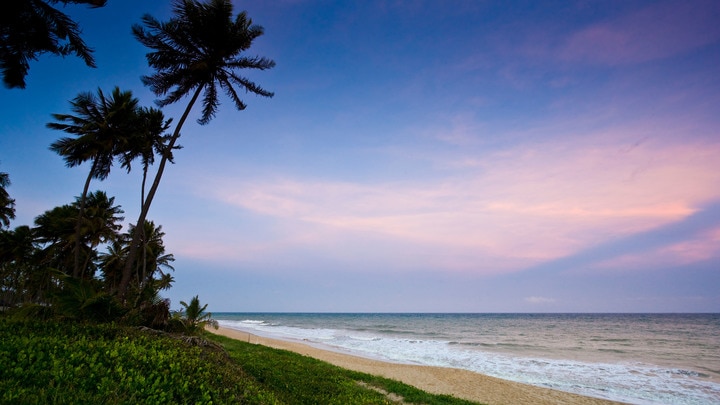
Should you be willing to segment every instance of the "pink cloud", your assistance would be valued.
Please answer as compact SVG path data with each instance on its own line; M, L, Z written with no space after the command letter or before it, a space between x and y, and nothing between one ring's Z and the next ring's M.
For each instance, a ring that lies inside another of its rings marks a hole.
M565 138L527 144L487 155L458 174L432 181L414 180L363 184L338 181L325 181L283 177L249 180L224 179L211 187L218 199L246 211L274 218L284 227L282 240L268 250L304 249L341 260L399 261L407 265L420 265L489 273L523 268L531 264L566 256L607 240L650 230L685 218L706 202L720 200L720 174L715 167L720 145L711 143L674 143L660 139L620 148L627 133L600 133L575 140Z
M596 267L606 271L625 271L637 269L643 269L670 266L683 266L716 258L720 258L720 252L718 248L720 244L720 228L716 228L701 233L685 241L670 244L645 252L623 255L616 258L598 263Z
M558 50L558 56L564 60L609 65L615 65L644 62L678 55L720 40L720 2L711 1L670 1L655 3L648 7L613 20L594 24L573 34Z

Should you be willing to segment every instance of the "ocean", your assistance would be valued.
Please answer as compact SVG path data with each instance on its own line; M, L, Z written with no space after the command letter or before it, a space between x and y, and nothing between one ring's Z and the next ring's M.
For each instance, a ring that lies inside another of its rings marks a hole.
M392 362L459 368L505 379L589 396L636 404L720 404L720 314L402 314L270 313L214 313L221 326L272 338L302 342L326 349Z

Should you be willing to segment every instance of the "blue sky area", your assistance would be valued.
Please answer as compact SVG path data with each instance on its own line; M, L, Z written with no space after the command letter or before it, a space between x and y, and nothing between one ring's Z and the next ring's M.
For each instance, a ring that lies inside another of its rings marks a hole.
M167 169L149 217L164 228L168 250L176 256L175 286L168 293L174 308L197 293L212 311L495 312L720 312L720 1L316 1L234 1L265 31L248 53L276 60L275 69L246 75L276 95L271 99L246 95L247 110L238 113L226 98L210 125L185 124L175 164ZM0 171L9 173L18 214L12 226L31 224L36 216L79 195L89 166L71 169L47 147L64 134L45 128L53 113L69 113L69 101L82 91L132 90L147 107L156 99L141 83L140 75L149 74L144 49L131 35L130 27L147 12L164 21L171 15L167 1L110 0L104 9L71 6L65 10L79 22L89 45L96 49L97 69L89 69L77 58L44 57L32 64L26 90L0 89ZM126 173L117 166L107 180L90 185L116 197L128 222L137 219L141 172ZM166 116L178 118L186 101L164 109Z

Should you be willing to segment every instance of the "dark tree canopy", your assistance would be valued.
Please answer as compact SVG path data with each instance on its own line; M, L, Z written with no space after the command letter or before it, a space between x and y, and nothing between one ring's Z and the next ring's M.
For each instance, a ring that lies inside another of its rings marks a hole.
M9 88L25 88L26 84L25 79L30 67L30 61L35 60L42 54L49 53L60 56L74 55L83 59L87 66L95 67L95 63L92 53L92 49L87 46L80 35L81 31L77 23L67 15L52 6L58 3L65 5L70 4L86 4L94 8L105 6L107 0L3 0L0 4L0 67L2 71L4 85Z
M9 174L0 172L0 228L9 226L11 220L15 218L15 200L9 197L9 193L5 190L10 184Z
M206 124L213 118L219 105L217 85L232 99L237 109L242 110L247 107L237 93L237 88L266 97L272 97L273 93L266 90L237 73L241 69L269 69L275 66L275 61L262 57L244 55L255 39L263 34L263 27L253 24L244 10L233 18L233 4L228 0L211 0L206 3L189 0L176 0L173 4L175 16L166 22L161 22L150 15L142 17L143 25L133 25L133 32L138 41L153 50L146 55L150 67L155 69L155 73L141 79L156 95L164 97L157 102L161 106L171 104L199 89L203 89L203 111L199 123Z

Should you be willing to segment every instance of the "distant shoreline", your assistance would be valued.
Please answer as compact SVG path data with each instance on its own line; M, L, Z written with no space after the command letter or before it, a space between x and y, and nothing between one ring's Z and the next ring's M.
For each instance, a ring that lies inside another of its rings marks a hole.
M221 327L217 330L209 329L210 332L234 339L275 348L291 351L321 360L343 368L397 380L416 387L430 393L452 395L456 397L491 405L529 403L541 405L560 404L599 405L620 404L617 402L549 389L505 380L465 370L437 367L391 363L318 348L307 344L263 337L229 328Z

